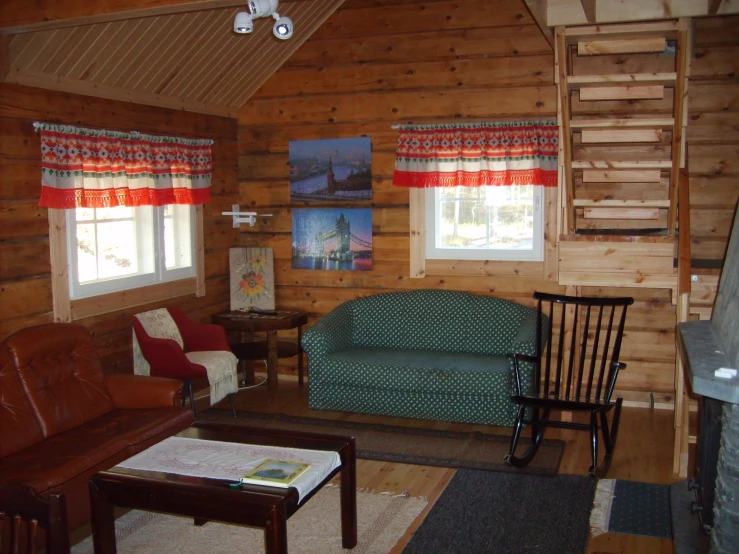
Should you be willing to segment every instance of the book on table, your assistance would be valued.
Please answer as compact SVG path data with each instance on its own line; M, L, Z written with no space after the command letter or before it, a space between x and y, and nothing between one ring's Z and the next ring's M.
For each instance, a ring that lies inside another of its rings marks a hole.
M311 464L307 463L281 460L275 459L268 459L255 468L244 475L241 479L240 483L282 487L286 488L291 486L297 478L310 468Z

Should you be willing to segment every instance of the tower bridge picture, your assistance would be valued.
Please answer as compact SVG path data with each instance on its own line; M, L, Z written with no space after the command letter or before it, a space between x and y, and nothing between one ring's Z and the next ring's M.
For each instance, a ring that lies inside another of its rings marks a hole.
M372 232L371 209L329 209L298 209L293 211L292 268L308 269L371 270L372 252Z

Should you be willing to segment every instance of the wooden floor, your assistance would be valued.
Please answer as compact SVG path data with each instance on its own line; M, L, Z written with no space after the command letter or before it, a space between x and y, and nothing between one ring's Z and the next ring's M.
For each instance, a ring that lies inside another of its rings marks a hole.
M672 411L635 408L625 408L622 414L618 443L608 478L626 479L653 483L668 484L678 479L672 475L672 450L673 438ZM461 424L392 418L354 413L318 411L308 409L307 388L299 389L296 382L283 379L276 394L270 395L265 387L240 391L236 401L236 409L338 419L350 421L396 424L446 430L510 433L509 429L479 425ZM388 492L400 494L407 490L411 496L427 497L430 504L391 552L396 554L401 551L456 471L451 469L364 460L357 460L357 486L377 493ZM673 553L672 541L611 533L589 538L588 553ZM546 438L561 438L567 442L560 473L586 474L590 464L589 433L568 430L548 429ZM207 399L198 403L198 409L207 409ZM218 407L229 408L227 401Z

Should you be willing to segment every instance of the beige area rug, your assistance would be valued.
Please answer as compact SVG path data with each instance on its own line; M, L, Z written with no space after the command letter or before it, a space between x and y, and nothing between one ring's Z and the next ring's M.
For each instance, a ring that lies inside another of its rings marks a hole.
M340 499L338 486L326 485L288 521L288 546L290 554L327 554L343 552L358 554L387 554L427 505L427 500L400 495L357 493L358 531L358 544L353 550L345 550L341 546ZM192 519L156 513L133 510L116 520L117 549L119 554L170 554L174 552L181 554L231 554L235 552L264 553L264 533L261 529L211 522L201 527L195 526ZM72 554L93 554L92 538L89 537L72 548Z

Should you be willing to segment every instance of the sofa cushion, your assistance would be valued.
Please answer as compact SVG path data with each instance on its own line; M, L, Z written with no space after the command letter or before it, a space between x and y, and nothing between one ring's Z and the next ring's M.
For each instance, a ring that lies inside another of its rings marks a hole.
M0 460L0 483L15 480L28 484L41 493L72 479L84 472L91 466L98 464L128 447L125 438L107 434L102 430L83 426L50 438Z
M169 430L177 431L188 426L191 421L190 411L176 408L156 408L136 410L115 410L69 431L58 434L46 440L0 460L0 481L19 480L32 486L39 492L58 486L95 466L131 449L131 455L143 443Z
M86 328L75 324L53 323L31 327L18 332L4 341L10 350L23 386L38 419L45 437L50 437L80 426L112 410L113 404L103 384L103 375L92 340Z
M507 395L510 390L512 374L508 357L452 352L372 348L350 348L328 355L324 361L319 376L312 377L311 383L326 382L335 385L365 388L436 394L489 395Z
M136 409L116 410L99 418L94 422L107 432L123 438L129 447L136 447L156 436L175 428L187 428L192 422L192 415L190 409L168 408L153 408L149 409Z
M33 409L26 395L17 372L14 367L9 353L6 347L0 343L0 459L44 440L43 434Z
M377 348L392 348L410 350L423 350L500 355L508 354L522 320L530 316L531 308L499 298L456 291L436 290L410 291L378 294L351 301L353 333L351 346Z
M476 424L511 426L515 421L515 404L504 402L499 396L480 394L437 394L370 388L350 387L321 382L319 385L311 385L309 406L314 409L323 409L374 414L381 414L397 417L460 422Z

